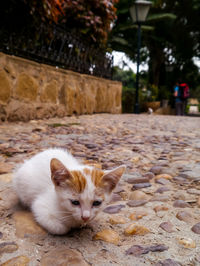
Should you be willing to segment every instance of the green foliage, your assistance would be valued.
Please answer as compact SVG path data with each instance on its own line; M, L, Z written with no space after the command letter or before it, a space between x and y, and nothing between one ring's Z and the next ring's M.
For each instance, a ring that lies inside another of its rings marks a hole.
M158 99L159 90L157 86L153 84L152 84L146 89L145 87L142 91L141 89L141 95L140 99L143 103L144 100L144 102L148 102L157 101Z
M185 114L188 114L189 112L190 105L187 105L185 109Z
M194 98L198 99L199 103L200 101L200 85L196 87L197 88L190 89L190 98Z
M171 13L167 13L161 14L163 13L157 14L158 13L150 15L149 14L147 21L148 22L156 21L160 20L158 21L165 19L176 19L176 15L175 15Z
M88 1L80 0L43 0L39 1L35 0L10 0L2 2L0 12L0 23L10 31L15 32L22 29L25 26L32 29L34 25L40 29L42 20L48 23L56 23L72 30L76 30L79 34L81 33L84 39L95 44L96 47L105 47L108 35L111 29L111 24L116 18L116 9L114 5L119 0L110 0L106 1L102 0L86 0Z
M145 26L151 27L148 29L142 26L142 46L140 52L142 62L148 63L149 67L149 71L148 84L155 84L160 90L158 98L162 99L164 97L171 97L171 95L162 96L168 91L172 94L173 87L177 79L181 78L188 83L192 91L196 92L196 88L200 83L198 70L194 64L193 57L200 58L200 15L200 4L199 0L153 0ZM137 52L137 26L133 24L129 13L130 1L126 0L120 0L117 5L117 13L118 17L115 23L109 39L109 44L113 50L124 52L132 61L136 62ZM168 71L166 66L171 66L172 70L171 72ZM165 85L167 90L163 89Z
M136 76L135 75L131 69L127 70L120 69L119 67L114 67L113 72L113 78L114 80L121 81L123 86L122 87L122 112L125 113L132 113L134 109L135 95L135 80Z
M135 90L132 88L124 87L123 85L122 94L122 112L125 113L133 113L135 100Z
M135 86L135 82L136 76L132 70L131 69L127 70L120 69L119 67L115 66L113 69L113 79L119 81L121 81L124 87L130 88L134 88Z
M79 0L73 1L69 0L65 0L63 3L64 15L60 19L60 23L64 24L69 28L74 28L80 32L91 41L92 41L98 45L105 45L108 37L108 34L111 28L111 24L116 18L116 11L115 4L118 0L110 0L106 1L102 0Z
M167 86L160 86L159 90L158 91L158 99L161 100L169 100L172 95L172 93L171 88L170 88Z
M28 7L29 5L30 13L33 15L37 17L37 19L42 20L55 21L53 22L57 23L60 17L64 15L64 11L63 6L65 2L65 0L43 0L39 1L35 0L24 0L24 2Z

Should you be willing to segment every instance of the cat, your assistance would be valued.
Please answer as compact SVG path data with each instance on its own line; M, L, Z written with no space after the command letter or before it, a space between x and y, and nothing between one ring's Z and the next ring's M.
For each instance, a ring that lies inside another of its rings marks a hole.
M30 159L26 161L18 168L14 174L13 182L13 186L22 204L30 208L36 221L45 229L52 234L58 235L65 234L72 228L76 227L80 227L92 221L101 210L105 208L110 199L111 193L117 184L124 172L126 167L123 165L111 170L104 171L93 166L82 164L66 150L58 149L48 149L37 154Z

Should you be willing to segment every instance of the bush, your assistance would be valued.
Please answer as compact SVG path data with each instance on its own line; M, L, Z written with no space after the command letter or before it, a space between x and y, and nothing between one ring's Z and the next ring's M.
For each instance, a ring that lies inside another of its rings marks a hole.
M187 105L185 109L185 113L188 114L189 112L190 105Z
M158 99L158 93L159 91L157 86L153 84L151 85L149 85L147 89L140 90L140 101L144 102L148 102L157 101Z
M134 109L135 97L135 90L132 88L124 87L123 85L122 94L122 112L125 113L133 113Z

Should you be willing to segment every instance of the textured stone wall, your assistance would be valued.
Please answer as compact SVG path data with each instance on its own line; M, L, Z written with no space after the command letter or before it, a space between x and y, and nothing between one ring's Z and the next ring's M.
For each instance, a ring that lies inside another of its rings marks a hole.
M122 86L120 82L113 81L77 73L38 63L13 56L11 56L0 53L0 120L17 121L17 120L26 121L33 119L39 119L52 117L56 116L61 117L74 114L88 114L104 112L113 113L121 113L121 94Z

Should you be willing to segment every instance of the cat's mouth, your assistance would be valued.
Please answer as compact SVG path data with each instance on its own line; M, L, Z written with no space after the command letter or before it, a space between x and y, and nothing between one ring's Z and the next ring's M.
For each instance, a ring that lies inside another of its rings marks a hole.
M80 221L81 225L85 226L86 225L87 225L95 219L95 217L91 217L87 220L83 220L81 217Z

